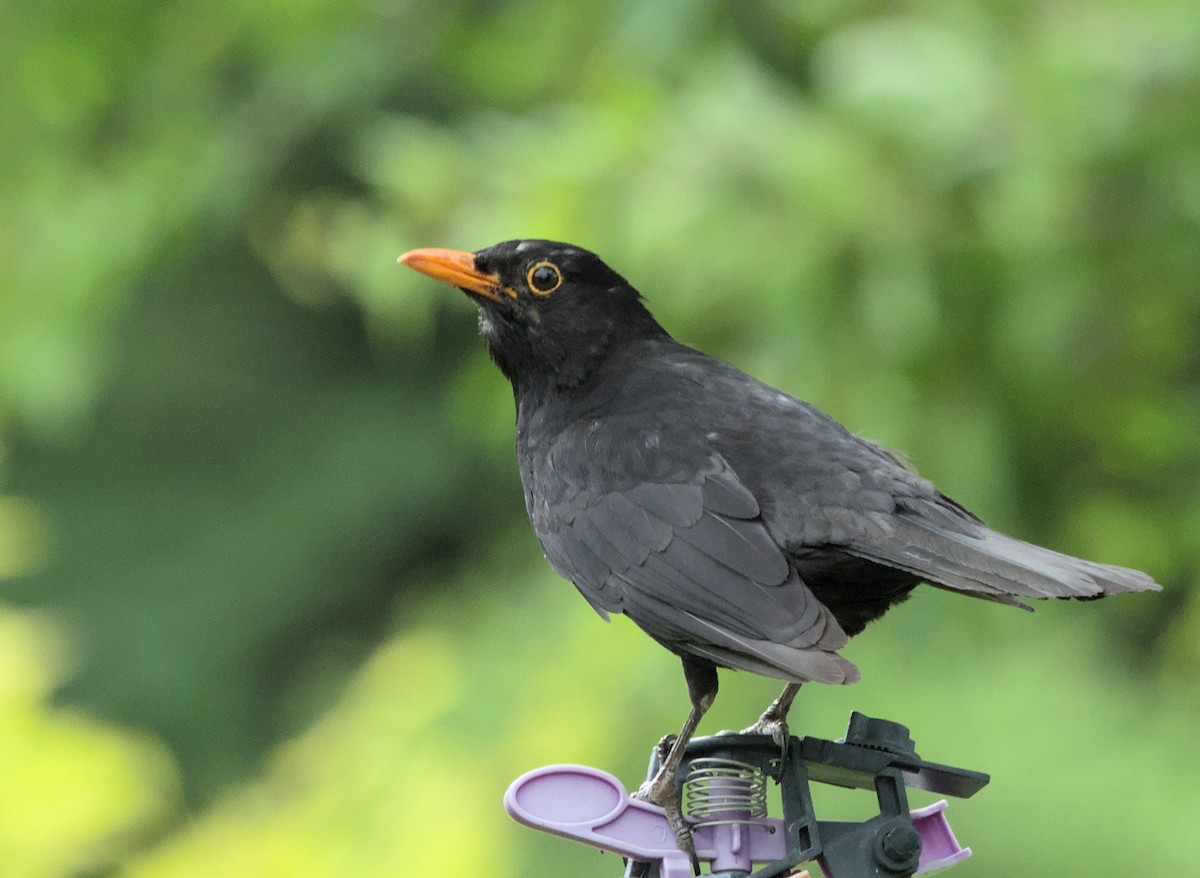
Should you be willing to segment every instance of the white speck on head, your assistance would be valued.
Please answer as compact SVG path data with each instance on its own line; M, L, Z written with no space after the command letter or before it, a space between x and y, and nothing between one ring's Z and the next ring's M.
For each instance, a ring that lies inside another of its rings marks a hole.
M710 432L706 434L709 441L717 441L719 438L719 434L715 432Z
M516 253L520 253L532 247L533 243L529 241L524 241L516 246L515 251Z

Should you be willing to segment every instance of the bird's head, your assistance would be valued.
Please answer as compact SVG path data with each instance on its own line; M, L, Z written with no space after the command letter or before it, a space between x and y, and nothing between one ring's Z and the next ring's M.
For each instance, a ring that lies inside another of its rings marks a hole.
M641 303L638 291L593 253L572 245L542 240L511 240L472 253L441 249L417 249L404 254L399 261L407 266L463 290L478 305L481 333L493 359L515 387L541 385L568 387L582 383L619 344L665 332Z

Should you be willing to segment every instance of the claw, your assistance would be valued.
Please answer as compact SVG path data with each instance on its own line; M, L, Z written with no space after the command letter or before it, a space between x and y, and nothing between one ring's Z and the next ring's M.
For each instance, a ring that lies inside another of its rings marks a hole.
M680 850L687 854L692 865L693 871L697 877L701 874L700 863L695 848L691 830L684 818L680 806L676 805L665 809L665 815L675 834L676 842Z
M788 726L784 719L771 717L764 713L753 725L742 730L741 734L750 735L768 735L780 746L786 746L786 742L790 734Z
M770 736L774 742L780 749L780 762L786 762L790 732L786 720L769 716L765 714L751 726L743 730L740 734Z
M800 688L800 684L792 683L787 685L781 694L763 713L753 725L743 730L742 734L755 735L769 735L780 748L782 760L786 760L790 734L787 722L787 715L794 699Z
M668 776L664 770L659 770L652 779L644 782L632 797L661 807L674 832L678 848L689 856L695 875L700 876L700 864L695 848L690 827L683 817L680 796L677 789L674 776ZM668 749L674 736L669 734L659 745L661 749L665 742Z
M671 749L678 736L673 733L669 733L662 737L656 746L659 764L665 764Z

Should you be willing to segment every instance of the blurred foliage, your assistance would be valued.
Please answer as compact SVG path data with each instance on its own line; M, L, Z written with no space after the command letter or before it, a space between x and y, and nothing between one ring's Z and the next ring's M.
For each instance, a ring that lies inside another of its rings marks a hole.
M680 723L687 704L677 662L622 620L605 627L544 564L524 517L512 456L511 395L476 343L470 304L393 263L410 246L479 248L505 238L545 236L590 246L631 279L675 334L819 405L869 437L906 451L925 474L1002 529L1069 552L1147 569L1168 587L1162 595L1042 608L1035 616L923 592L848 648L865 677L854 689L806 689L794 717L797 731L836 737L851 708L906 722L927 757L993 772L993 785L953 815L960 836L978 852L961 875L1194 872L1187 836L1200 812L1189 766L1199 758L1200 597L1200 8L1189 0L887 3L859 0L565 4L304 0L196 5L15 3L0 16L0 492L0 873L24 876L383 876L408 872L617 875L620 861L515 827L499 809L506 782L530 766L564 760L601 765L635 782L651 742ZM706 731L745 725L774 693L771 682L729 674Z

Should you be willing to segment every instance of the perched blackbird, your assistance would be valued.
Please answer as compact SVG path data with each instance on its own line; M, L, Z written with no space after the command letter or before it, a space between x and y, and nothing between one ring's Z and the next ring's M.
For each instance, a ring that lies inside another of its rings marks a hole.
M885 450L856 436L814 407L674 340L646 309L637 290L592 253L569 244L514 239L474 253L422 248L402 255L401 263L464 290L478 307L481 333L492 358L512 384L516 403L517 454L529 518L553 568L572 582L601 616L621 612L681 659L693 707L659 772L637 795L667 808L683 844L691 846L678 807L675 777L684 747L717 693L717 667L740 669L788 681L787 688L748 731L786 736L786 714L801 682L854 683L860 672L836 650L921 583L1027 609L1021 598L1096 598L1113 593L1159 589L1150 577L1135 570L1081 560L999 534Z

